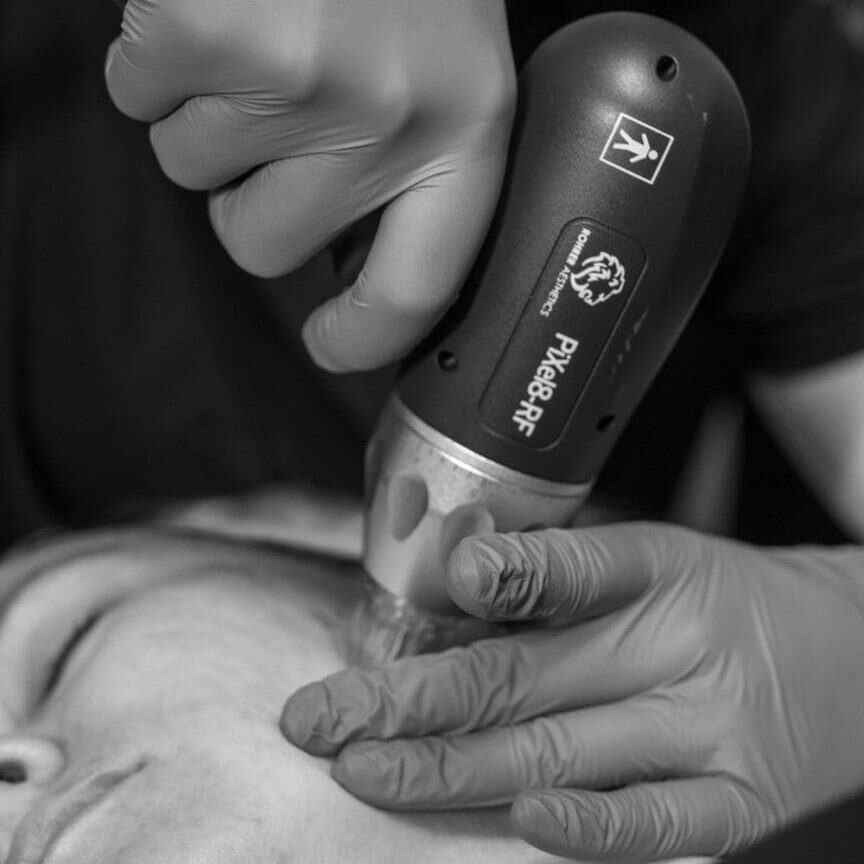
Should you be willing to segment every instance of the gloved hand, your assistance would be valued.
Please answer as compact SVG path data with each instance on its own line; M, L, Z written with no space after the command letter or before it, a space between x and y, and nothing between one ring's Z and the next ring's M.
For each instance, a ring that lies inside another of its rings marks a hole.
M357 797L384 808L417 810L513 803L512 822L523 839L549 852L598 860L645 860L695 854L720 855L746 845L796 817L864 784L864 552L859 548L762 550L664 525L630 523L589 529L486 536L463 541L451 557L448 577L451 596L469 612L502 621L566 617L572 624L484 641L436 655L403 659L381 668L346 670L298 690L287 702L280 723L289 740L313 754L336 755L332 775Z
M121 35L109 49L106 67L108 90L119 109L131 117L151 122L151 142L167 176L186 188L211 190L210 215L217 234L236 262L256 275L273 276L293 270L362 216L386 206L361 275L343 294L319 307L307 322L303 337L315 361L334 372L374 367L403 355L418 341L452 301L479 248L499 194L515 97L515 79L503 0L465 0L444 3L425 0L261 0L252 5L242 0L127 0Z

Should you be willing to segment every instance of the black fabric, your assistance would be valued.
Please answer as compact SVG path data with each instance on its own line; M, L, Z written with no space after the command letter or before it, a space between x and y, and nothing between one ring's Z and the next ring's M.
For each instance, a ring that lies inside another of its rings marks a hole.
M864 61L841 34L825 3L766 0L762 2L563 2L541 4L518 0L509 4L517 58L526 58L535 42L575 17L602 11L625 10L655 14L678 23L703 40L724 61L738 84L749 112L753 139L753 162L746 206L707 302L713 318L733 335L740 362L749 368L776 371L803 369L860 349L864 343L864 160L861 153L864 140ZM535 13L540 4L548 11L544 17Z
M864 856L864 791L847 800L813 815L784 831L730 859L728 864L859 864Z
M103 52L118 28L118 12L110 2L57 5L8 0L0 8L0 71L3 79L0 160L0 546L48 524L85 525L119 515L132 517L175 498L248 489L265 483L307 481L326 488L360 491L363 446L393 373L336 378L314 370L296 339L307 310L338 288L328 254L285 279L261 281L237 271L211 235L202 195L181 191L162 177L149 149L144 127L120 116L109 103L102 81ZM601 495L631 502L639 513L663 513L680 463L706 400L753 369L794 370L864 349L864 169L861 65L820 5L808 2L566 2L559 0L510 0L509 9L515 54L520 63L545 35L578 16L614 8L650 12L675 20L704 40L726 62L741 87L753 125L754 163L746 207L726 257L696 317L616 450L600 485ZM773 512L774 536L815 542L829 537L810 521Z
M188 497L245 490L269 483L306 481L324 489L358 490L361 483L363 444L392 377L392 372L342 379L316 371L296 338L303 319L320 297L337 289L329 257L322 255L292 277L268 281L248 277L231 263L208 226L204 196L181 191L162 176L148 145L145 127L122 117L111 105L101 80L104 51L119 25L118 11L109 3L44 5L13 1L3 3L0 52L3 81L0 231L0 546L48 524L84 525L143 515L154 507Z

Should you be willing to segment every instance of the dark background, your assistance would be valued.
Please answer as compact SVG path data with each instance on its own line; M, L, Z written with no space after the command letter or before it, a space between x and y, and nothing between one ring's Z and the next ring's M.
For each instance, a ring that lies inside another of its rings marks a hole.
M210 494L240 492L265 485L306 482L327 490L360 492L363 447L394 372L334 377L312 367L296 337L308 310L340 287L328 252L285 279L260 280L238 271L218 245L207 222L203 195L181 191L162 176L149 149L145 127L121 116L108 101L101 76L105 49L118 30L119 14L113 3L51 4L6 0L0 9L0 72L2 80L0 159L0 546L40 528L140 517L172 502ZM720 393L740 408L739 441L721 494L732 497L725 520L710 527L760 543L837 542L847 539L799 481L740 398L740 375L752 366L791 372L861 347L860 316L837 314L838 296L815 303L804 287L779 283L762 293L751 290L754 248L771 247L765 224L797 218L780 195L794 175L802 201L818 186L830 197L830 178L794 172L836 141L843 99L861 102L858 93L835 93L844 80L838 52L825 49L825 3L685 3L513 0L508 4L514 50L520 64L543 37L575 16L613 7L654 12L677 21L705 40L732 69L752 114L755 165L747 215L699 312L619 445L598 487L598 496L628 515L674 516L682 465L706 410ZM862 36L861 2L830 3L848 33ZM807 281L806 267L827 236L801 237L802 259L787 265ZM788 320L775 327L773 291L801 299ZM827 238L834 247L860 245L860 238L840 221ZM846 331L824 332L818 316L846 320ZM798 112L809 128L790 133L782 121ZM763 265L767 273L776 264L768 254Z

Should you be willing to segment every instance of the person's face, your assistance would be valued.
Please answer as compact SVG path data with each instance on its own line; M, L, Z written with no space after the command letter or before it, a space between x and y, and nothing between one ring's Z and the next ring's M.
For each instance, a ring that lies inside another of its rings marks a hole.
M346 626L362 595L349 567L225 543L128 531L54 545L30 555L22 554L0 568L0 585L27 580L6 608L0 627L0 706L0 798L0 850L11 864L224 864L318 861L437 860L538 860L519 840L492 841L505 824L501 815L483 817L396 815L373 810L352 798L329 778L329 765L286 744L276 724L284 700L295 688L344 666ZM74 632L96 616L94 623L65 651Z

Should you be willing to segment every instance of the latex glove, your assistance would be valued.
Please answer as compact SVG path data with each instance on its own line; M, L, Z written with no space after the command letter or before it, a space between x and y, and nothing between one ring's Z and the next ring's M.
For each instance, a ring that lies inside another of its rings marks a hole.
M216 232L232 257L245 269L262 276L275 276L294 269L362 216L386 206L364 268L350 288L312 313L303 335L312 357L322 366L338 371L376 367L405 354L426 332L454 298L484 238L500 189L515 96L515 80L503 0L256 0L129 0L125 7L122 34L109 49L106 67L108 89L117 107L131 117L151 122L151 141L164 172L183 187L213 190L209 210Z
M314 754L335 755L333 777L362 800L391 809L433 809L513 803L511 820L521 837L549 852L598 860L644 860L694 854L725 854L864 783L864 557L860 548L763 550L666 526L635 523L591 529L488 536L461 542L450 559L449 580L452 597L475 615L514 620L564 616L577 624L480 642L438 655L404 659L381 668L347 670L298 690L285 705L281 728L292 742Z

